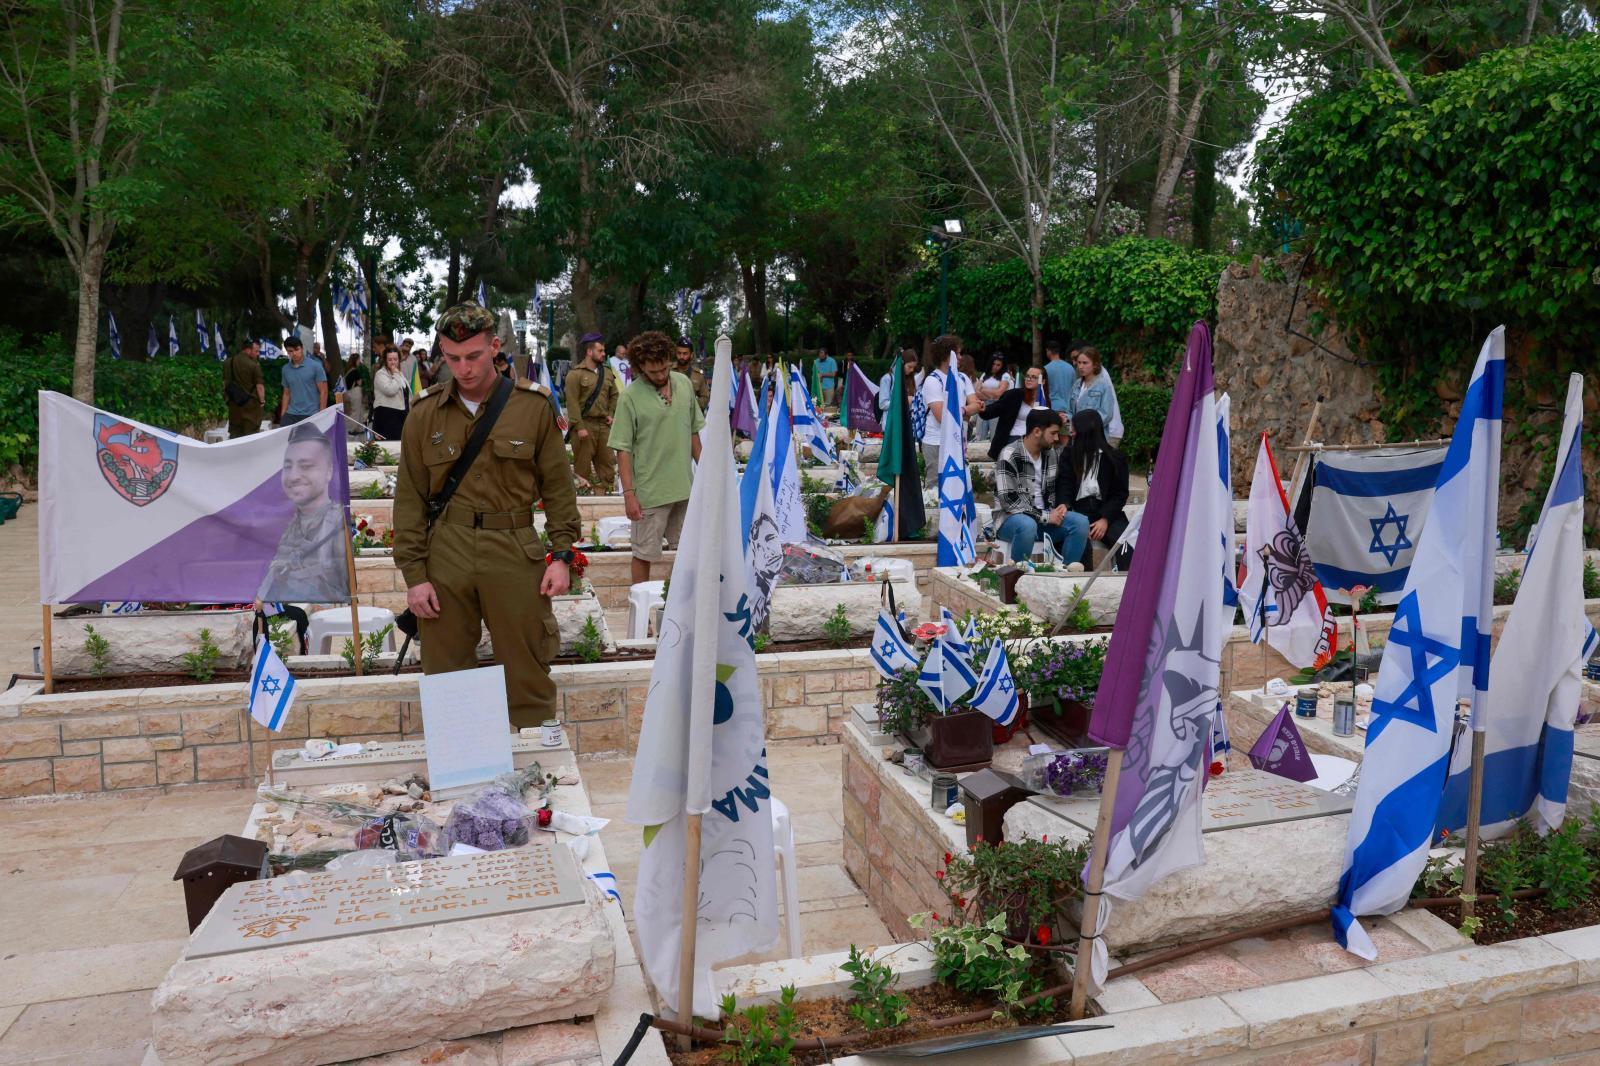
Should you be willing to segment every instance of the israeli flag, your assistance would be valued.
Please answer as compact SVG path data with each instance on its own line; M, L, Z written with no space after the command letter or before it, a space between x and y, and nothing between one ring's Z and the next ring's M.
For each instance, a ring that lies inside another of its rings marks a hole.
M1231 740L1222 703L1218 701L1213 720L1211 738L1211 761L1225 758L1231 750Z
M600 871L585 871L586 876L593 881L605 897L615 901L620 905L623 901L618 888L616 876L608 870Z
M946 701L944 705L946 710L958 703L977 686L977 676L971 664L970 652L962 650L967 646L952 641L949 632L935 643L940 652L940 689Z
M894 537L895 525L895 510L893 504L893 496L892 492L884 497L883 504L874 526L873 543L887 543L892 541Z
M293 702L296 682L286 666L279 657L271 642L262 635L258 641L248 692L250 717L264 727L273 731L280 731Z
M940 467L937 480L939 513L936 566L970 566L976 559L975 532L976 507L966 460L961 405L961 390L957 383L954 352L945 374L945 411L941 423Z
M945 627L945 633L939 638L954 653L970 662L972 651L971 643L973 628L964 633L948 606L941 605L940 623Z
M1490 838L1506 835L1520 818L1527 817L1542 835L1563 823L1573 757L1575 721L1583 685L1581 673L1595 633L1583 610L1583 534L1584 482L1581 461L1582 375L1572 374L1555 469L1515 600L1494 653L1487 701L1473 725L1486 733L1480 815L1482 836ZM1457 831L1467 823L1471 760L1470 745L1457 743L1438 819L1438 827Z
M814 456L821 461L831 463L837 462L837 456L827 432L826 427L818 413L800 370L799 363L789 366L789 398L793 413L794 430L800 444L809 446Z
M681 288L677 293L677 314L679 318L685 317L687 305L687 290Z
M285 358L285 354L283 350L269 340L262 339L259 341L260 351L259 356L263 359L280 359ZM330 381L330 391L333 385Z
M169 356L174 357L178 355L180 348L177 330L174 316L169 315L169 329L168 346Z
M884 679L892 680L905 670L918 667L916 659L898 624L886 611L880 610L870 652L874 663Z
M476 300L480 307L487 308L488 304L485 284L484 280L480 278L477 285Z
M533 286L532 297L530 305L530 317L536 322L540 319L542 311L542 302L537 281Z
M1014 679L1009 664L1003 641L996 640L991 646L983 671L977 682L977 690L969 703L973 708L981 711L1002 726L1010 725L1016 718L1019 708L1019 702Z
M108 334L110 350L114 359L121 359L121 348L120 333L115 322L114 316L108 311L107 315L108 321Z
M228 356L224 343L223 336L220 329L220 324L213 323L213 337L216 354L219 361L225 360Z
M157 354L160 347L153 321L148 325L147 340L147 357L154 358Z
M195 314L198 346L200 351L204 352L209 350L209 338L202 310L196 309Z
M943 662L944 654L942 641L935 641L931 646L927 655L920 667L917 681L918 685L942 712L947 707L942 684L944 673Z
M1375 947L1356 917L1392 913L1403 907L1424 864L1436 831L1442 795L1450 767L1457 699L1470 699L1476 721L1487 697L1504 376L1504 332L1501 326L1492 332L1480 352L1434 491L1429 520L1417 544L1380 667L1357 793L1350 822L1344 867L1331 917L1335 936L1346 949L1368 960L1376 957Z
M1314 465L1312 505L1304 534L1306 545L1329 601L1348 605L1349 597L1344 591L1360 586L1376 590L1379 603L1392 605L1400 600L1446 458L1445 448L1348 453L1326 453Z
M692 315L696 316L700 314L703 306L702 293L697 291L693 296L690 310Z

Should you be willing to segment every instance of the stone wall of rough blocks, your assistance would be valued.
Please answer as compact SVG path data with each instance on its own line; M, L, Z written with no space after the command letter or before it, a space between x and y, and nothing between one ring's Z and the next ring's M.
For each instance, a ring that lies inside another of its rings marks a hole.
M56 793L76 793L199 783L247 784L252 746L256 778L263 776L271 750L300 747L309 736L366 742L397 740L422 734L416 674L304 679L298 685L296 703L281 732L273 735L253 723L246 741L242 683L42 695L38 682L24 682L0 696L0 799ZM772 743L834 743L851 704L872 701L875 676L865 649L825 652L765 654L757 660ZM636 747L651 667L648 663L556 666L553 673L573 749L581 754L628 754Z
M887 773L900 773L899 767L884 762L881 750L861 742L857 733L847 730L843 742L843 853L846 869L873 905L876 913L895 938L909 940L919 936L905 920L908 915L925 912L945 913L951 904L935 876L945 852L963 846L937 834L922 808L928 804L885 778Z

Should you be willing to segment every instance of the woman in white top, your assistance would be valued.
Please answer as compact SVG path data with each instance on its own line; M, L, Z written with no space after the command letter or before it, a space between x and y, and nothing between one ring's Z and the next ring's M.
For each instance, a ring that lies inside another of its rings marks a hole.
M383 365L374 376L373 427L377 434L385 440L399 440L408 411L409 401L409 384L400 371L400 354L398 348L391 345L384 350Z
M1004 355L997 353L991 357L990 367L977 383L977 393L981 403L986 406L992 403L1013 386L1013 377L1007 370ZM979 418L975 440L990 440L995 429L995 420Z

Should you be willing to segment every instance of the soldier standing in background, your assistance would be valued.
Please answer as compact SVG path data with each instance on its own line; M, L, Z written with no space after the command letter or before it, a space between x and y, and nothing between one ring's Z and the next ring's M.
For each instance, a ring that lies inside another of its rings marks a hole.
M621 387L616 375L606 363L602 334L590 333L583 336L580 342L581 360L567 374L563 384L573 448L573 465L576 476L589 482L595 494L608 494L613 491L616 475L615 455L608 441Z
M675 350L675 370L689 379L700 408L704 411L709 406L710 388L710 377L693 365L693 352L691 343L685 338L680 338L677 342Z
M229 439L235 439L259 433L264 411L264 379L259 363L259 346L256 341L247 339L224 364L223 371L225 399L229 416Z
M556 714L556 692L548 667L561 645L550 597L567 593L573 544L581 529L571 468L559 429L555 402L544 387L526 378L515 384L495 373L493 362L500 345L492 313L471 301L450 308L439 323L438 342L451 379L421 392L406 421L395 496L394 560L406 583L408 608L419 618L424 673L431 674L475 668L482 624L488 624L496 660L504 666L512 728L535 726ZM498 389L505 392L504 406L481 449L442 511L430 506ZM534 527L534 505L543 500L548 548Z

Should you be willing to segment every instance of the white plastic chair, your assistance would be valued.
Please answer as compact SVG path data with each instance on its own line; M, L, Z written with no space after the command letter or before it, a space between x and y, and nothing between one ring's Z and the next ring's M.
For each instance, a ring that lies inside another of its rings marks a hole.
M343 644L338 642L351 636L350 612L346 606L314 612L310 617L307 637L310 654L334 654ZM395 616L391 610L372 606L358 606L359 626L363 636L376 632L393 623ZM395 630L391 629L384 639L384 651L396 652Z
M650 613L653 606L665 603L665 580L652 580L632 585L629 592L629 639L639 640L648 638Z
M800 957L802 940L799 907L794 834L789 809L774 796L771 803L774 843L783 882L784 931L788 959Z
M629 544L631 529L631 521L624 516L609 516L598 519L597 523L599 536L601 544L607 547L618 548Z

